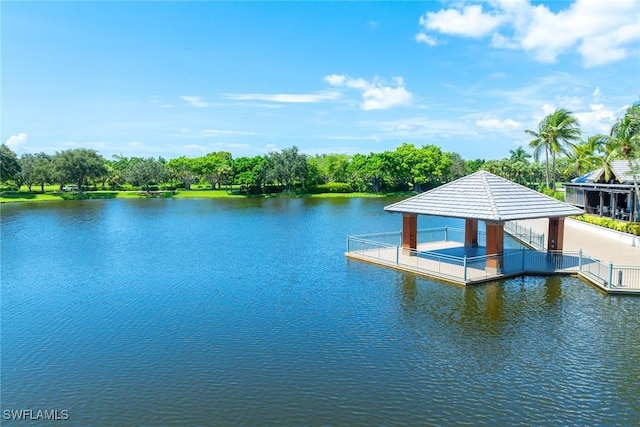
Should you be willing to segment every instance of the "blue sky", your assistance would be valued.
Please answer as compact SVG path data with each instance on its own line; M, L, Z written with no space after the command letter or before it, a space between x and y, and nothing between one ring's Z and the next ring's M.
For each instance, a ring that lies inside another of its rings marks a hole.
M510 149L529 143L524 129L535 129L540 119L557 107L567 108L577 115L587 136L607 130L640 95L640 0L531 2L527 0L497 0L482 2L448 1L406 2L1 2L1 140L17 152L53 152L76 147L94 148L108 158L115 154L130 156L198 156L214 151L229 151L235 156L253 156L296 145L305 153L365 153L391 150L403 143L436 144L467 159L506 157Z

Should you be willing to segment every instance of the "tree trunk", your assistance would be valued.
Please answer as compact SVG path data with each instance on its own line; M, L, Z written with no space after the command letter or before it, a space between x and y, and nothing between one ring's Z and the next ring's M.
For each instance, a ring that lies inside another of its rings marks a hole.
M44 187L44 183L45 182L41 183L41 192L43 193L45 192Z
M640 214L640 187L638 182L636 173L634 173L633 164L631 158L627 158L629 168L631 175L633 179L633 183L635 194L635 202L633 207L635 211L634 220L638 222L638 217Z
M552 189L555 193L556 187L556 157L555 152L552 152Z
M550 188L549 171L549 161L548 150L545 146L545 174L546 184L547 188Z
M82 177L78 179L77 184L78 190L78 194L82 194L83 191L82 190L83 179Z

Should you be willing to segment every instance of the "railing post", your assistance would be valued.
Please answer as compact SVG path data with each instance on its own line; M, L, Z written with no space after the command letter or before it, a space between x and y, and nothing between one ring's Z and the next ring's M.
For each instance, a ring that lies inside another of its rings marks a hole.
M525 250L523 247L521 250L522 259L521 266L521 271L524 272L525 270Z
M399 260L400 246L396 246L396 265L399 265Z
M578 271L580 272L582 271L582 267L583 259L582 260L583 254L582 249L580 249L579 252L579 256Z
M613 283L613 265L610 261L609 266L608 283L609 287L611 287Z
M623 270L621 269L619 270L618 271L618 286L622 287L623 283L622 284L623 274Z
M448 241L448 226L445 226L445 237L444 235L445 239L444 237L445 242Z
M347 252L350 252L350 236L347 236Z
M466 284L467 280L467 256L465 255L463 259L463 280Z

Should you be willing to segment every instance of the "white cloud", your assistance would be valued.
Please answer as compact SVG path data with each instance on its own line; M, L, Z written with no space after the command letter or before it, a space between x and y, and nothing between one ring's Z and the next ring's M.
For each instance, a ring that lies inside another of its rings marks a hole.
M481 37L492 33L500 24L502 20L501 16L484 13L481 5L464 6L460 9L451 9L441 10L437 12L429 12L420 18L420 24L427 30L437 31L446 34L456 35L468 37Z
M323 79L330 85L335 86L340 86L344 85L347 76L343 75L332 74L327 76Z
M437 43L436 39L430 36L423 32L419 32L415 37L415 40L420 43L424 43L430 46L435 46L438 44Z
M504 119L500 119L492 115L488 115L480 119L475 121L476 126L487 130L496 131L509 131L521 128L521 124L510 118Z
M611 110L607 108L602 104L590 104L587 111L580 111L575 113L576 118L578 119L585 134L590 135L599 133L604 134L608 134L610 131L617 118L615 113Z
M535 129L540 121L546 116L552 113L558 108L568 108L578 120L584 136L589 136L597 134L608 134L618 117L615 111L601 103L595 102L588 104L581 98L575 98L570 108L563 102L558 103L563 107L557 107L556 105L547 103L541 106L540 110L534 113L533 118L536 126L529 129ZM598 89L594 93L594 97L599 97L600 93Z
M359 106L364 110L381 110L403 106L408 106L412 104L412 95L404 86L404 80L400 77L393 78L391 84L386 84L376 77L372 82L361 78L353 78L347 75L339 75L333 74L325 77L324 80L332 86L345 87L358 90L362 92L362 101Z
M226 99L245 101L263 101L283 103L318 103L320 102L336 100L340 98L340 93L335 91L320 91L308 94L261 94L257 93L249 94L225 94Z
M11 136L7 139L5 143L8 148L15 152L21 152L26 143L28 136L26 133L19 133L21 134Z
M580 55L586 67L597 66L624 59L631 55L638 55L637 45L640 38L640 26L638 22L640 0L620 0L612 1L576 0L564 9L554 12L544 5L532 5L529 0L494 0L487 3L487 12L479 5L466 6L462 3L436 12L429 12L420 18L420 24L423 29L415 36L418 42L434 41L431 45L435 45L435 40L428 33L435 32L448 35L479 38L491 35L491 46L498 48L523 50L541 62L555 62L559 55L573 51Z
M181 99L195 107L199 108L203 108L211 106L211 104L205 101L202 97L198 96L181 96Z

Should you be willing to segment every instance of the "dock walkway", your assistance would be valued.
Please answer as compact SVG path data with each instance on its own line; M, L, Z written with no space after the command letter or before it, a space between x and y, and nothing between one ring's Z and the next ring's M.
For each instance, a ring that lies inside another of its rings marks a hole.
M402 249L398 233L386 233L364 236L348 236L346 257L418 274L462 285L469 285L526 274L565 274L576 275L608 293L640 294L640 248L604 237L594 235L571 224L565 230L565 238L571 239L571 245L562 252L548 252L540 245L536 248L528 248L521 245L514 246L512 242L505 246L499 271L488 268L487 256L482 252L482 241L479 248L465 248L458 238L463 230L444 228L418 231L420 237L417 250ZM546 229L545 219L534 223L519 221L520 230L527 229L527 237L534 235L540 243L544 240L537 232ZM607 256L597 257L594 253Z

